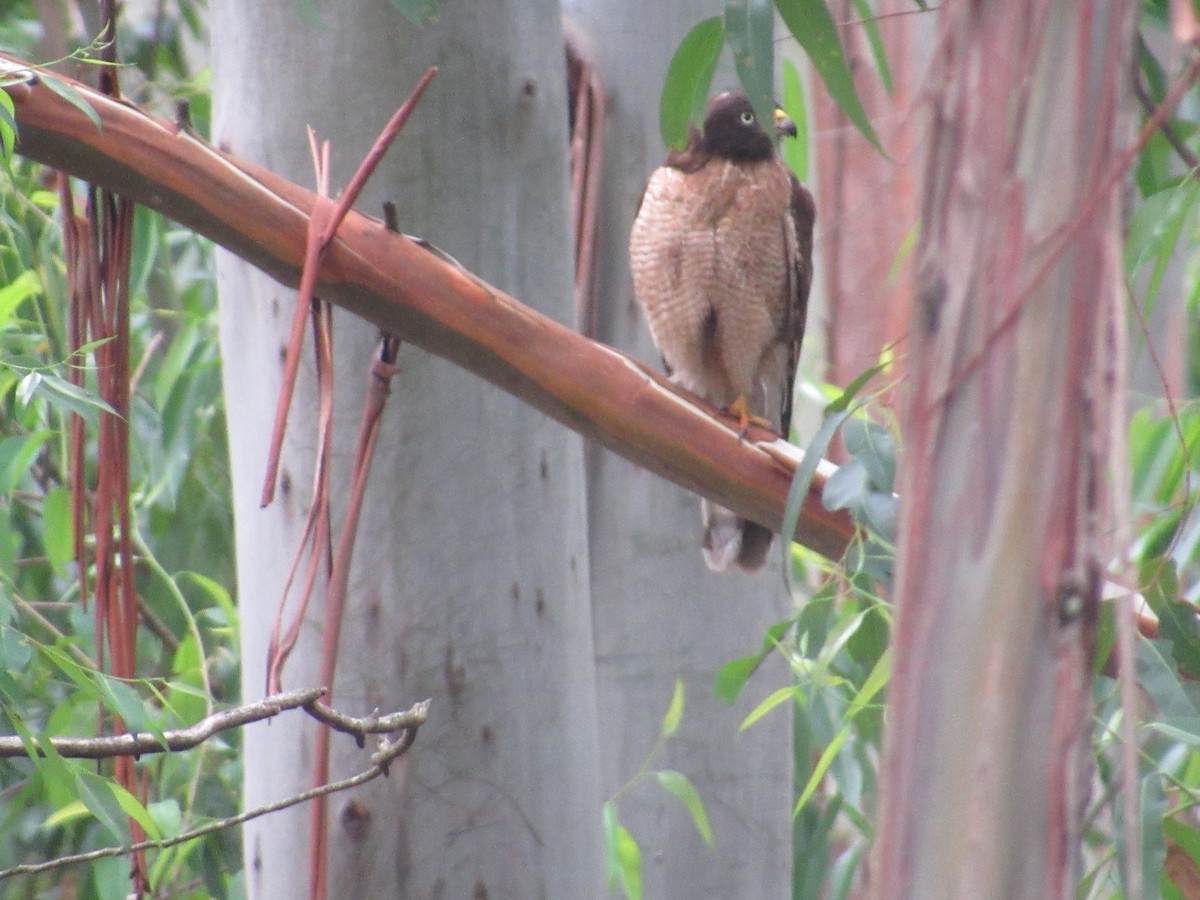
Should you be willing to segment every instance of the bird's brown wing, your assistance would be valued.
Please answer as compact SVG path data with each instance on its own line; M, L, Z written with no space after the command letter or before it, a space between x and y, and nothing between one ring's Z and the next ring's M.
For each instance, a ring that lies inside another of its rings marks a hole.
M787 371L783 386L780 426L783 437L788 439L792 412L794 384L806 323L808 301L813 274L813 232L815 220L815 204L811 194L793 174L790 179L791 187L791 202L789 211L795 237L794 246L787 247L789 253L787 306L783 338L787 345Z

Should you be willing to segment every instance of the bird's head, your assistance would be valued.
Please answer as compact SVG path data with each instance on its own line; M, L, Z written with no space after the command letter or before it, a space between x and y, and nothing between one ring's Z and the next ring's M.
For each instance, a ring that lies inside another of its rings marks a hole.
M747 95L740 91L730 91L715 96L710 100L702 131L701 146L706 153L712 156L739 162L754 162L770 159L774 154L774 141L762 125ZM795 136L797 126L781 112L777 111L774 126L777 134Z

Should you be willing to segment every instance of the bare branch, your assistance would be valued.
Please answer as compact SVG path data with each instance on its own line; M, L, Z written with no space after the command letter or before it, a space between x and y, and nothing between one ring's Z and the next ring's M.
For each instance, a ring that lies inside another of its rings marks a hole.
M53 737L48 740L60 756L69 758L98 759L166 752L176 752L191 749L220 732L270 718L288 709L306 708L326 693L326 689L318 687L284 693L213 714L187 728L163 732L161 737L146 732L89 738ZM26 748L20 737L0 737L0 758L27 756Z
M335 730L354 736L360 748L364 745L366 735L391 733L401 729L419 726L425 721L430 700L423 701L407 711L398 712L380 717L377 710L367 717L357 718L348 716L314 699L304 707L312 716Z
M372 755L370 768L354 776L324 785L225 819L218 820L168 839L143 841L126 847L111 847L89 852L62 857L37 864L23 864L0 870L0 881L19 875L33 875L72 865L121 856L148 849L165 849L251 820L316 798L353 788L386 774L391 763L409 749L415 740L418 729L427 716L429 701L422 701L407 712L395 715L411 716L412 721L395 742L381 740L379 749Z

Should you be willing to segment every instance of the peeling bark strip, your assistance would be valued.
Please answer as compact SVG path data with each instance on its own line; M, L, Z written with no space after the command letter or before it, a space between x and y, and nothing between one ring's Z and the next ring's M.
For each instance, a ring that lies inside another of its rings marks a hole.
M1074 896L1086 785L1090 705L1090 666L1109 516L1108 453L1120 435L1109 412L1122 395L1103 383L1122 357L1120 196L1111 176L1128 142L1118 115L1133 39L1134 3L1091 4L1077 0L1025 0L1009 4L951 3L943 11L930 98L931 132L918 263L922 303L914 312L899 562L896 589L895 665L881 779L882 801L872 895L890 898L986 897L1063 898Z
M799 454L763 430L751 429L750 440L738 440L736 427L713 418L713 412L626 355L584 337L514 300L414 239L390 232L379 221L351 212L330 246L315 293L413 344L461 366L642 467L776 530L781 527L785 497ZM86 115L40 83L12 86L22 155L90 181L158 211L209 238L290 287L299 283L308 220L317 202L316 195L265 170L235 160L174 125L67 80L91 106L103 125L99 131ZM819 498L829 469L820 469L804 505L794 539L833 559L839 558L854 530L847 514L825 511ZM0 57L0 75L28 69L27 64Z

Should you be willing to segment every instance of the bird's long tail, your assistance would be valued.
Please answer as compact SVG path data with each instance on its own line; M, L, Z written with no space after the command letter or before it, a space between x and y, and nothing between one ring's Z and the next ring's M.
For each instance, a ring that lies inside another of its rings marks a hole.
M737 515L733 512L707 500L701 500L701 508L704 527L703 550L705 562L712 571L724 573L737 569L749 573L759 570L765 563L773 538L773 532L767 528Z

